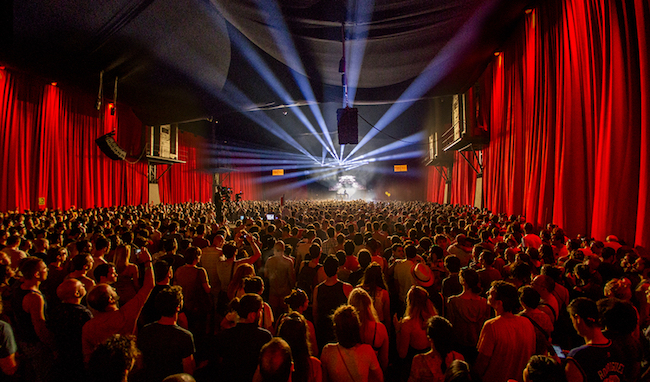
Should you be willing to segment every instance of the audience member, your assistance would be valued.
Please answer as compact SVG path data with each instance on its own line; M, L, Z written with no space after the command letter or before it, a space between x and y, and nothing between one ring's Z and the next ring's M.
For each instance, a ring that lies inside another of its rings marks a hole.
M183 294L180 286L168 286L158 292L155 298L155 307L161 316L159 320L145 326L139 331L137 341L138 347L142 353L144 361L144 371L143 376L145 381L157 382L170 375L183 372L190 375L194 373L195 365L194 355L195 347L192 333L182 328L177 325L178 316L183 304Z
M47 325L53 334L58 356L54 365L53 376L53 381L85 381L86 377L82 348L82 328L94 315L84 306L80 304L87 291L83 284L75 279L66 279L57 287L57 295L62 303L57 305L49 314Z
M258 364L260 351L263 345L272 339L272 335L268 330L260 328L258 324L263 307L263 300L258 294L245 294L240 298L236 300L235 309L239 319L236 326L225 330L218 335L214 342L215 350L213 354L219 358L211 362L218 362L218 369L217 374L218 380L237 382L251 381Z
M116 334L111 336L97 346L93 351L89 359L88 368L91 382L127 382L130 373L140 353L136 346L135 337Z
M119 297L113 288L107 284L98 284L87 296L88 305L94 310L94 317L83 326L82 335L82 342L84 359L88 360L95 347L103 342L114 334L133 335L135 331L139 315L154 285L154 278L151 263L151 257L147 249L143 248L139 255L140 262L145 264L144 273L145 277L143 285L134 298L120 308L118 303Z
M455 346L454 333L451 323L445 318L438 316L434 316L429 319L427 323L427 336L429 340L431 349L427 353L416 355L413 360L408 382L442 381L447 370L454 360L464 360L464 357L459 353L453 350Z
M494 281L488 293L488 303L495 311L496 317L485 322L480 335L478 345L478 355L474 366L476 371L481 377L484 382L500 382L510 379L521 381L523 371L530 357L535 353L536 341L535 329L528 319L515 315L519 305L517 292L517 288L513 285L504 281Z
M323 381L342 382L369 381L367 382L384 381L383 374L375 353L371 346L362 343L360 333L360 324L357 312L352 306L344 305L337 308L332 318L336 335L337 342L326 345L323 349L321 357L323 372Z

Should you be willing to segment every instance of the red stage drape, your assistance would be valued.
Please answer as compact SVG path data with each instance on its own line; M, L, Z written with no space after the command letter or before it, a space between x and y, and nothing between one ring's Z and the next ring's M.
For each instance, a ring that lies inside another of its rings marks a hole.
M202 202L208 202L212 200L213 186L213 175L202 170L205 167L201 160L206 157L203 153L204 139L187 132L179 131L179 159L187 162L183 164L173 164L170 169L163 174L159 180L159 186L160 198L162 203L179 203L195 201ZM158 170L159 174L163 171L165 166L159 166Z
M138 161L147 142L142 136L144 127L131 110L119 104L115 115L111 115L105 101L100 112L94 109L95 100L93 96L47 84L41 80L7 70L0 70L0 148L1 152L0 175L0 210L16 210L44 208L69 208L74 206L84 208L120 205L134 205L148 203L147 162ZM212 175L201 171L204 166L200 163L203 140L188 133L179 132L179 156L187 164L175 164L160 180L159 188L162 202L173 203L193 201L205 202L212 200ZM96 138L111 131L116 131L115 140L128 154L127 161L113 161L100 151L95 142ZM45 201L39 207L39 198ZM165 166L159 166L160 174Z
M601 0L546 1L525 17L525 22L490 65L479 80L482 91L481 105L490 133L490 144L484 151L484 205L493 211L524 215L539 226L554 221L572 235L582 233L601 239L611 233L626 241L647 248L650 244L650 207L648 201L650 165L650 97L650 78L648 54L650 6L646 0L627 1ZM466 162L456 155L452 185L452 203L471 204L468 187L476 179L473 174L460 168Z
M431 166L427 168L427 200L436 203L444 203L444 196L445 180L441 174L447 174L447 167L442 167L438 169Z
M474 204L476 181L476 172L473 168L478 168L478 164L472 152L466 152L466 156L467 160L462 157L458 152L454 152L454 163L452 171L452 179L462 179L462 181L456 182L452 181L452 185L450 201L453 204L473 205Z
M259 172L255 171L247 171L241 170L239 171L235 171L222 175L222 185L231 188L233 192L233 199L236 193L242 193L242 200L258 200L262 199L261 190L257 180L260 176Z
M128 108L119 105L116 115L110 116L105 102L101 112L94 109L95 98L73 91L63 91L59 87L5 69L0 71L0 148L2 159L0 166L0 210L16 210L44 208L58 208L108 206L119 204L138 204L147 202L147 188L146 165L110 160L100 151L94 141L100 136L112 130L116 130L116 142L129 153L137 157L142 149L141 137L142 125Z

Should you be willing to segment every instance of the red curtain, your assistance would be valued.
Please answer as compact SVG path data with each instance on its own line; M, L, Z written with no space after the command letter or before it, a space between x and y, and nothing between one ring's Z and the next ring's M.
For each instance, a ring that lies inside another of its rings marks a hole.
M650 73L647 47L650 42L650 4L645 0L623 1L607 0L546 1L525 17L525 21L479 79L482 92L481 105L490 133L490 144L484 151L484 205L493 211L520 214L540 226L548 222L556 222L572 235L582 233L601 239L612 233L624 241L648 248L650 244L650 204L648 198L650 187ZM456 156L452 185L452 202L469 204L473 174L461 168L465 160Z
M639 98L638 102L640 106L639 119L638 123L641 128L640 147L639 186L637 216L636 244L646 248L650 248L650 233L648 227L650 227L650 148L650 56L648 49L650 42L650 4L646 1L634 1L634 13L636 20L636 33L638 40L635 48L639 56L639 74L637 78L639 87Z
M7 70L0 70L0 148L2 159L0 166L0 210L16 210L46 208L69 208L74 206L84 208L122 204L138 204L147 202L147 188L146 165L141 163L131 164L124 161L112 161L101 152L95 143L95 139L112 130L116 131L115 139L128 154L136 157L140 155L142 148L141 135L142 125L128 108L119 105L116 115L110 115L105 102L101 112L94 109L95 99L73 90L62 91L59 87Z
M450 202L453 204L474 205L475 192L476 188L476 169L479 169L478 161L472 152L469 151L464 153L466 158L463 158L460 153L454 151L454 162L452 172L452 185Z
M183 164L174 164L159 178L159 186L160 198L162 203L179 203L195 201L202 202L208 202L212 200L213 188L213 176L211 173L204 171L205 165L201 160L206 157L203 150L205 143L203 139L188 132L179 131L179 159L187 162ZM158 165L159 177L161 172L165 170L166 165Z
M248 171L245 169L240 169L239 171L235 171L222 175L222 185L231 188L233 191L233 198L236 193L242 193L242 200L258 200L262 199L261 190L257 180L260 176L257 171Z
M445 180L442 174L446 174L444 175L447 176L447 167L442 167L436 168L430 165L427 169L427 201L443 204L444 198Z

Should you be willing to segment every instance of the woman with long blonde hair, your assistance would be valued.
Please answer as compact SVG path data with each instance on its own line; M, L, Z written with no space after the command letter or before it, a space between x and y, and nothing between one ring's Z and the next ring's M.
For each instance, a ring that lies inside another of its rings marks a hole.
M410 373L410 368L412 360L415 355L427 352L430 348L430 343L426 331L428 320L432 317L438 314L425 289L419 286L412 286L407 295L406 301L407 305L404 317L398 321L395 315L393 319L396 332L397 351L399 356L402 361L402 375L406 380Z
M372 262L365 271L364 275L361 281L361 286L370 296L373 302L373 305L376 310L379 320L388 327L390 324L390 299L381 265L376 262Z
M130 262L131 252L132 246L127 244L128 245L120 245L116 248L115 255L115 264L118 275L117 281L113 286L117 293L120 299L120 305L123 306L125 304L135 296L140 287L139 282L139 271L137 266Z
M359 317L361 326L360 331L362 343L371 345L377 355L378 360L385 373L388 365L389 341L388 333L384 324L380 322L372 301L368 292L361 288L355 288L350 294L348 300L348 304L352 306L357 310Z

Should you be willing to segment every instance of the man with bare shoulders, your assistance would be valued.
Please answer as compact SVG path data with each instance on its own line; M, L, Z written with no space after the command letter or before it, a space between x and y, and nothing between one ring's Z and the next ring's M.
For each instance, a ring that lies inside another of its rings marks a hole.
M36 257L29 257L22 261L20 269L23 276L23 283L13 290L12 303L14 314L15 333L19 348L24 356L23 362L27 365L25 369L28 374L25 379L32 381L48 381L53 359L52 349L54 348L52 337L46 326L45 314L46 306L45 300L39 288L41 283L47 279L48 269L44 262Z
M138 263L144 263L144 283L134 298L120 308L118 302L119 297L113 288L107 284L98 284L87 296L88 305L93 309L94 317L83 326L82 335L82 343L84 358L87 362L95 347L115 334L130 335L134 334L137 320L144 305L154 285L154 279L151 256L145 247L139 254Z
M56 290L57 296L62 302L53 309L48 318L48 326L52 331L56 346L58 356L54 366L53 381L85 381L85 375L81 338L83 325L93 317L91 312L81 304L81 300L86 294L86 290L83 284L78 279L70 278L62 282Z

